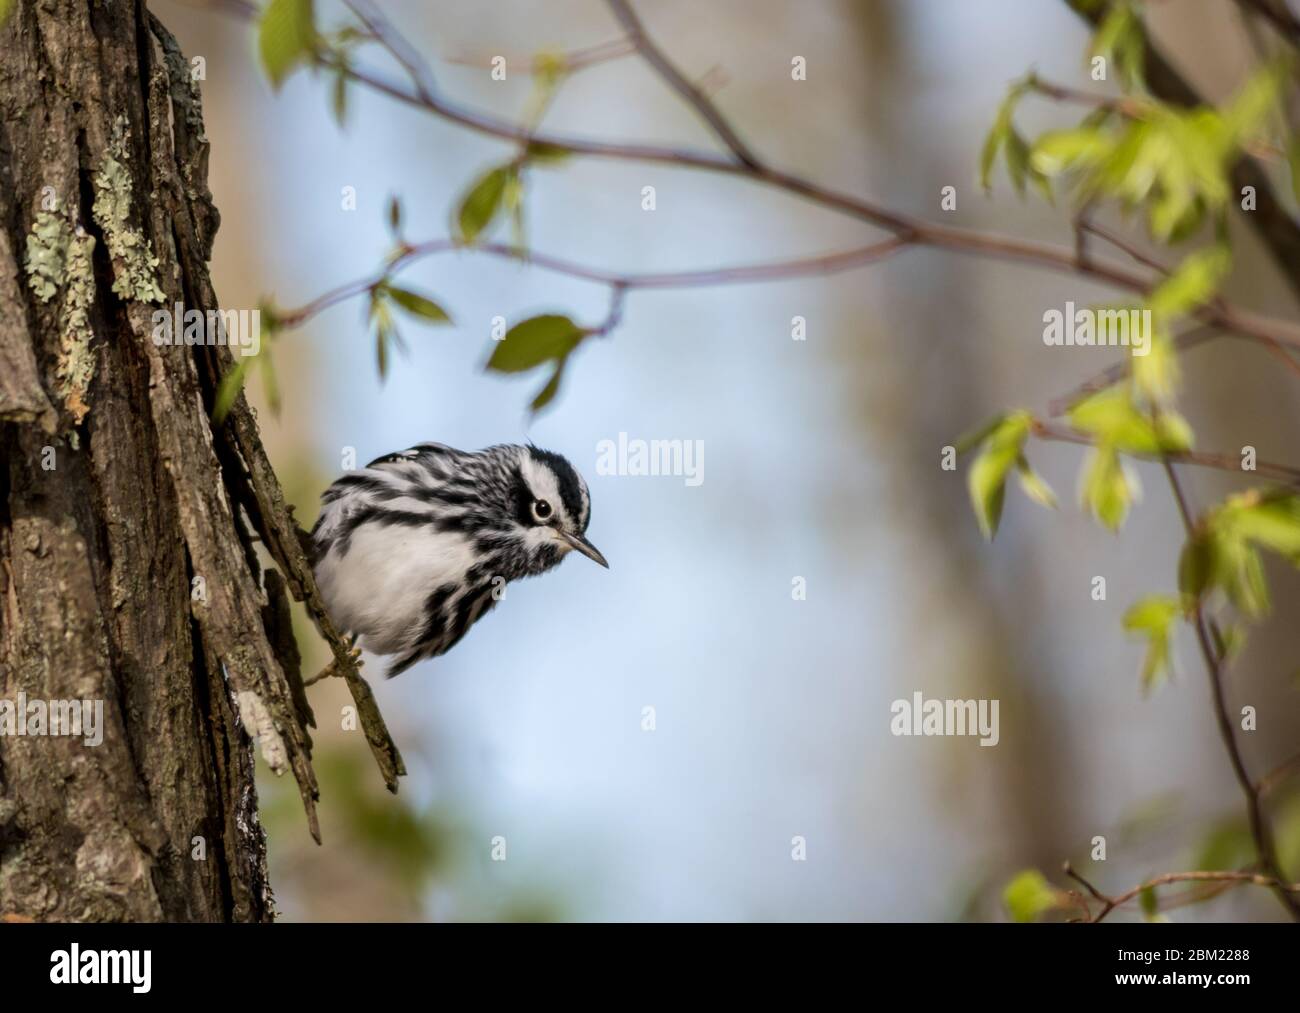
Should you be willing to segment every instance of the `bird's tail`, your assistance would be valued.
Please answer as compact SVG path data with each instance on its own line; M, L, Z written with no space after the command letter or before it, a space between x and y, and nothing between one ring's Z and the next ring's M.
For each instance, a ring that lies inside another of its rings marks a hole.
M425 651L417 648L409 650L397 656L385 671L385 678L390 679L405 671L425 656Z

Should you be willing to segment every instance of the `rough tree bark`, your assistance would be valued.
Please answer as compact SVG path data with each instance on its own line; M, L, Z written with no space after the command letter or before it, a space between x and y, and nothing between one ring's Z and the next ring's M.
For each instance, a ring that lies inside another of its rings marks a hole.
M393 790L403 767L345 644L324 618L298 536L242 395L221 428L209 423L216 385L233 360L227 347L155 344L151 314L159 308L218 309L207 265L219 218L206 183L207 151L197 84L175 40L139 0L20 0L0 31L0 701L102 700L105 726L100 746L72 736L0 734L0 920L268 920L274 915L254 785L254 745L275 772L293 771L314 833L316 788L307 729L312 723L288 623L288 594L306 602L347 677L383 776Z

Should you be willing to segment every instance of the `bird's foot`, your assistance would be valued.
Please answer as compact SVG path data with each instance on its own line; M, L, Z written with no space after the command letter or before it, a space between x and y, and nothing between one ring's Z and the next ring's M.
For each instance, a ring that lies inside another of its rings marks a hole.
M337 659L334 659L313 677L304 681L304 686L309 686L333 676L344 676L344 672L340 667ZM358 670L362 667L361 655L362 651L356 644L356 637L344 637L347 648L347 653L353 669Z

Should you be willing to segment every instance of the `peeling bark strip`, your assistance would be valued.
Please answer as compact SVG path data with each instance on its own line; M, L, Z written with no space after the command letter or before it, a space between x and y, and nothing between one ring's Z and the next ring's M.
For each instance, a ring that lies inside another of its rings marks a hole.
M0 227L0 423L10 420L33 422L38 421L47 432L54 432L56 420L54 411L39 382L38 371L19 285L20 271L5 229ZM8 217L4 180L0 177L0 210Z
M139 0L19 0L0 32L0 698L103 700L103 742L94 749L71 737L0 737L0 919L268 921L274 916L254 786L254 748L298 782L312 833L318 837L308 727L313 723L288 622L288 592L306 604L348 670L383 777L394 789L403 765L344 643L325 619L294 524L242 397L221 432L208 421L214 392L231 359L227 347L156 346L151 339L151 305L179 302L204 312L219 309L206 266L219 220L207 184L207 147L197 89L175 40ZM263 574L246 517L280 570ZM191 601L190 580L202 575L207 601Z

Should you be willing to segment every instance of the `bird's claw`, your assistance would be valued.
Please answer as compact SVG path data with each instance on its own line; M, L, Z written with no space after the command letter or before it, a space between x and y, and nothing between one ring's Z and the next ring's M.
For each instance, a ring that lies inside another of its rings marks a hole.
M332 660L315 676L304 681L304 686L309 686L333 676L341 676L346 674L345 669L350 668L358 672L362 666L362 649L356 644L357 638L353 636L344 636L343 640L348 664L341 666L338 657Z

